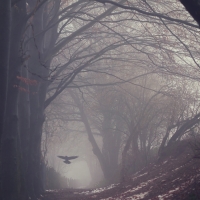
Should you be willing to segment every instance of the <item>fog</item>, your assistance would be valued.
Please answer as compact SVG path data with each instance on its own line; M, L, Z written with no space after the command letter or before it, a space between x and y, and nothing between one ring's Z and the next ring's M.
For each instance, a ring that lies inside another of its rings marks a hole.
M91 176L87 163L84 161L79 161L81 162L76 161L78 162L74 163L68 167L70 169L67 169L66 176L66 177L77 180L78 182L79 187L81 188L85 188L89 187L89 186L91 182Z
M167 144L190 137L192 132L180 136L178 123L183 112L188 114L182 120L192 117L192 113L198 106L196 99L192 99L190 95L198 90L198 85L186 80L174 79L169 88L169 80L153 74L141 78L137 80L139 87L128 84L118 85L103 87L95 87L91 86L82 89L81 92L74 89L65 92L58 98L53 103L46 112L47 117L43 132L43 150L47 166L52 168L62 176L66 178L68 183L61 186L61 188L88 188L103 187L113 183L118 183L125 177L129 177L129 175L135 173L157 159L159 155L165 152ZM64 159L57 156L77 156L79 158L71 159L69 164L64 163ZM103 82L102 77L95 77L95 82ZM144 70L138 70L137 74L143 74ZM173 126L168 123L172 120ZM105 82L110 78L105 77ZM184 83L184 89L181 87ZM94 77L90 77L91 81ZM193 86L193 90L189 89ZM188 112L188 108L192 112Z
M60 173L60 175L68 179L76 181L76 184L68 187L79 188L94 188L103 178L103 174L101 169L95 156L93 155L91 146L89 142L85 133L73 133L67 134L61 131L59 135L52 135L48 140L47 144L48 148L46 161L49 167L53 167L56 171ZM78 158L71 160L71 164L66 164L63 162L64 160L57 157L58 155L67 156L72 156L76 155ZM97 141L99 140L99 144L102 143L97 136ZM94 179L92 180L91 172L92 174ZM64 186L67 187L67 185ZM94 176L95 173L95 178Z
M128 184L131 177L146 168L175 152L175 149L186 141L193 143L193 150L196 158L200 158L198 139L200 135L200 49L199 43L200 7L199 1L195 0L154 0L150 1L132 0L85 0L9 0L0 2L0 24L1 28L0 41L0 92L0 199L37 199L48 190L66 189L65 191L81 191L73 188L95 188L120 185L125 188ZM183 149L179 148L178 155Z

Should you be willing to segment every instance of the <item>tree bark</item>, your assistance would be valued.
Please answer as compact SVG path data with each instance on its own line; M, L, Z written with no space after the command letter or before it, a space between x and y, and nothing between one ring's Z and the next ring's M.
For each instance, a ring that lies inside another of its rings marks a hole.
M21 84L21 87L25 88L27 92L20 92L19 97L19 102L18 106L19 114L19 128L20 136L19 140L20 146L19 152L20 150L20 161L21 181L21 192L26 200L29 197L28 192L28 179L27 181L28 173L28 162L29 154L30 134L30 105L29 92L28 94L29 89L29 85L27 84ZM22 70L22 77L27 78L28 78L28 74L27 69L23 67Z
M89 124L88 120L81 103L79 99L78 95L74 94L74 92L70 91L69 91L71 96L79 109L82 121L83 121L84 125L88 135L88 138L93 148L93 152L97 157L98 159L102 170L105 178L107 179L109 177L109 173L108 166L107 166L104 158L99 147L98 146L92 133L92 131Z
M38 10L33 17L31 36L32 38L29 45L31 56L28 63L28 67L30 71L29 78L30 80L34 80L38 83L30 88L30 141L29 146L28 169L28 176L27 180L29 193L33 199L36 199L40 194L44 192L43 175L43 165L41 153L42 127L45 119L45 115L44 113L45 109L44 104L46 96L48 84L47 78L49 75L50 64L52 59L47 59L45 56L47 51L55 45L57 37L57 26L55 26L49 30L48 34L40 34L46 26L48 18L47 16L47 10L44 9L46 5L42 5ZM60 1L56 1L55 11L55 15L58 11ZM30 4L30 6L34 6L31 8L34 9L35 4ZM44 42L48 40L48 44ZM57 18L55 17L55 21Z
M5 130L2 139L2 189L3 199L15 200L19 197L20 189L20 182L19 159L19 140L18 123L19 125L18 118L18 96L19 92L18 88L20 80L16 77L20 77L20 69L22 65L22 58L20 52L20 44L24 27L26 23L25 17L26 11L26 1L22 0L17 5L20 11L13 7L12 10L12 15L13 17L11 26L12 28L11 40L10 57L10 64L8 77L8 85L7 102L5 124Z
M198 113L198 114L193 117L193 118L186 121L173 135L170 139L167 145L168 146L169 146L174 142L180 137L184 135L186 131L193 127L195 124L199 123L200 119L200 113Z
M1 93L0 100L0 140L1 140L3 132L3 129L5 121L5 116L6 100L7 96L8 78L9 61L10 51L10 42L11 22L11 0L6 0L8 1L0 1L0 28L1 32L0 37L0 50L1 54L0 59L0 95Z

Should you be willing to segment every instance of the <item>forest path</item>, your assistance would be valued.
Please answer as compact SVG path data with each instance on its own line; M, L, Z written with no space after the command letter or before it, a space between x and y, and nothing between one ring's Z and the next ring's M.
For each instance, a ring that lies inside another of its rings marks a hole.
M114 194L116 194L116 188L113 188L112 193L111 190L106 190L106 188L103 192L102 189L98 190L99 189L71 189L53 190L47 190L44 194L40 200L89 200L93 199L91 200L99 199L97 200L103 199L107 197L111 196Z
M183 141L176 145L176 148L169 149L161 159L157 160L130 177L126 181L122 187L118 184L107 186L109 187L94 189L74 189L52 190L46 191L42 198L39 200L200 200L200 159L193 159L194 154L187 141Z

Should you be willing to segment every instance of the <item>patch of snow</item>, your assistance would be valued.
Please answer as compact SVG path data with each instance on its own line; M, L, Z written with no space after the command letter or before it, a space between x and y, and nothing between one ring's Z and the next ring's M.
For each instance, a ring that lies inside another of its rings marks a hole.
M140 175L133 178L131 179L134 180L138 178L148 174L147 172L145 173Z
M143 183L145 182L141 183L138 187L134 188L131 189L126 191L127 192L125 192L121 194L132 193L142 188L148 184L149 183Z
M180 179L181 180L180 178L177 178L175 179L171 182L175 182L175 181Z
M181 166L177 168L171 171L176 171L183 167L184 166Z
M172 193L180 189L179 188L178 186L176 189L168 191L170 192L168 193Z
M123 193L124 194L128 193L132 193L140 189L141 189L154 181L159 178L163 177L165 174L162 175L149 180L143 181L145 182L140 183L140 185L135 188L130 189Z
M139 200L144 198L148 193L149 192L146 192L138 194L128 197L120 196L122 197L116 198L111 197L104 199L100 199L103 200L115 200L113 199L118 200Z
M113 184L107 187L99 188L89 191L81 192L77 194L86 194L87 195L99 193L104 191L107 190L114 188L117 184Z
M136 200L143 199L148 193L149 192L146 192L142 193L135 195L131 197L126 198L127 200L131 199L129 200L134 200L138 199Z
M139 173L145 169L145 167L143 168L139 171L134 174L135 175L139 174Z
M175 191L179 190L179 187L178 187L173 190L168 191L168 193L167 194L159 195L158 196L159 200L164 200L166 196L167 197L173 196L172 195Z
M160 176L154 178L147 181L148 184L159 178L160 178L164 175Z
M160 200L164 200L163 196L164 198L163 194L162 196L160 195L158 195L158 199Z

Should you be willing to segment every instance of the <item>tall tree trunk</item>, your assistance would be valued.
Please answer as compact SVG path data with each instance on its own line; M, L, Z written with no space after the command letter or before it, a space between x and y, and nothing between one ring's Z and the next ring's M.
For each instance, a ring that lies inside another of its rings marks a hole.
M162 140L161 144L158 150L158 155L159 157L162 153L164 149L165 145L170 133L171 129L172 128L168 127L167 128L165 135Z
M47 78L49 74L50 64L52 60L52 56L48 61L45 57L50 48L51 50L56 43L57 37L57 26L55 26L49 30L45 35L40 33L45 29L45 25L47 24L48 17L46 16L48 12L48 5L47 8L45 3L34 15L33 19L32 35L31 34L32 39L30 43L30 48L31 56L29 60L29 72L30 70L29 78L36 81L38 84L30 88L30 141L29 150L28 179L29 187L28 185L29 192L34 199L41 194L44 190L43 177L43 162L41 156L41 150L42 130L43 124L45 120L45 116L44 111L45 111L44 104L46 96L48 84ZM55 1L54 9L56 15L59 10L60 0ZM32 9L34 9L35 4L31 3ZM57 18L55 15L55 21Z
M5 125L5 116L7 103L7 99L8 79L9 64L10 50L10 43L11 23L11 0L6 0L8 1L0 1L0 28L1 32L0 37L0 50L1 54L0 59L0 107L0 160L0 170L1 168L0 175L0 187L0 199L5 199L3 195L5 193L3 192L9 193L8 183L5 182L6 180L5 174L4 174L6 166L7 158L4 162L2 153L3 153L2 143L2 139L4 131Z
M18 96L19 92L18 88L20 80L17 78L20 77L20 69L22 65L22 58L20 54L20 44L22 36L23 31L26 23L26 2L23 0L17 4L18 10L14 7L12 9L12 14L13 18L12 23L11 48L10 53L10 63L8 85L7 101L6 114L5 131L2 140L2 187L3 199L7 199L12 200L19 198L20 186L20 181L19 176L20 178L19 163L19 146L18 140L19 142L18 121Z
M119 181L123 184L127 177L126 178L127 174L127 170L126 168L127 158L128 160L127 156L128 150L129 150L132 143L133 143L133 147L135 152L133 153L135 154L134 157L137 153L138 149L138 136L139 136L138 132L137 125L135 126L133 122L131 122L130 127L130 134L129 138L128 138L122 153L122 159L120 179L122 179Z
M91 144L93 149L93 153L95 154L98 159L102 170L104 175L105 179L109 179L110 175L109 173L109 169L107 163L106 163L101 151L96 142L91 129L89 123L88 119L84 111L84 109L77 94L73 91L73 92L69 90L71 96L79 109L80 113L81 119L84 125L88 135L88 138Z
M93 148L93 152L94 154L97 158L100 164L103 173L105 178L108 182L109 183L113 183L113 181L117 181L118 177L118 160L120 145L121 138L120 129L122 126L121 119L115 119L117 120L116 125L116 129L113 133L113 131L111 127L111 122L113 114L110 114L110 112L106 112L104 116L104 120L102 133L103 141L103 147L102 152L100 149L97 144L90 127L89 121L86 115L82 104L77 93L74 91L69 90L69 92L80 112L81 119L84 125L88 135L88 138Z
M19 106L18 104L19 110L19 126L20 138L19 137L20 144L20 157L21 185L21 192L26 200L29 196L28 193L28 179L27 181L28 173L28 162L29 154L30 134L30 105L29 92L28 94L29 89L29 85L27 84L21 84L21 88L22 86L24 88L26 92L21 92L19 96ZM24 66L22 69L22 77L24 78L28 78L28 73L26 68Z
M118 181L119 175L118 163L119 151L120 147L121 135L120 131L123 125L121 124L123 124L122 120L118 117L115 116L116 129L117 130L113 131L112 119L113 121L114 117L112 113L111 114L112 111L107 110L103 112L103 121L102 128L103 144L102 153L104 157L106 164L107 162L107 167L109 172L109 176L108 178L109 182L114 182Z
M0 1L0 28L1 32L0 37L0 50L1 54L0 59L0 104L0 140L1 138L3 133L3 129L5 121L5 117L6 99L7 94L8 76L9 63L10 47L10 42L11 22L11 0L6 0L8 1Z
M43 8L40 8L34 16L33 21L33 26L31 32L31 36L32 38L30 44L30 48L31 56L29 60L28 67L30 72L29 77L30 80L34 80L38 83L36 85L30 88L30 141L29 146L28 169L28 188L30 196L34 199L41 194L43 190L40 178L41 176L40 172L41 156L41 148L40 150L42 131L42 127L44 120L44 110L41 99L41 87L44 83L43 76L44 78L43 69L44 68L41 64L43 61L43 39L42 35L36 37L36 35L42 31L42 27L43 23L42 22ZM42 96L45 96L45 92L44 90Z

